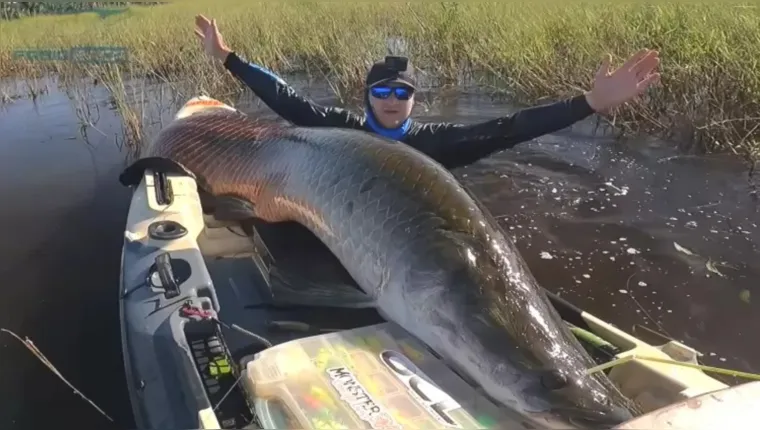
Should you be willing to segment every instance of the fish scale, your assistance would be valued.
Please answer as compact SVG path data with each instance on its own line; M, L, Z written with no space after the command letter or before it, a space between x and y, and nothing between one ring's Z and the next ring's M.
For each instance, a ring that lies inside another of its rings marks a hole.
M199 187L219 198L231 198L242 207L254 206L250 215L269 221L297 221L313 232L336 256L385 318L398 324L425 343L453 367L480 386L495 401L512 409L540 428L576 428L580 420L586 428L609 428L631 418L636 410L604 374L586 375L585 370L595 365L550 304L515 246L484 207L443 167L411 147L360 131L322 128L305 128L255 121L242 114L223 109L211 109L175 120L162 131L141 156L169 158L197 176ZM560 389L546 389L542 383L548 374L566 381Z

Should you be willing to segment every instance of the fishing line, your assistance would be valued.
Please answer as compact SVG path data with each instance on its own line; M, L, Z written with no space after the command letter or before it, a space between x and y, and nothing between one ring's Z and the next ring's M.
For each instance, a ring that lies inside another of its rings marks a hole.
M7 333L23 344L29 351L53 373L60 379L79 396L94 408L104 417L113 423L115 421L91 400L69 382L55 367L34 344L29 338L23 339L15 333L5 328L0 328L0 331Z
M707 372L711 372L723 375L737 377L742 377L747 379L760 381L760 374L750 373L703 365L677 361L670 359L642 356L634 354L614 360L610 362L586 370L586 374L589 375L638 359L638 360L655 362L665 364L669 364L677 366L691 368Z

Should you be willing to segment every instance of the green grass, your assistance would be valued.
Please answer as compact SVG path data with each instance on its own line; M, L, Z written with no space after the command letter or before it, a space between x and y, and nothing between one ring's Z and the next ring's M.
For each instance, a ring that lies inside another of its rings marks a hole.
M512 3L481 3L377 2L365 3L293 1L275 2L237 1L188 1L148 8L137 8L103 19L94 13L63 16L43 16L0 23L0 76L29 76L41 73L40 66L10 61L12 50L28 48L61 48L85 44L126 46L130 51L130 64L119 73L159 76L170 81L193 79L195 89L215 96L239 89L218 65L204 58L193 31L193 17L198 12L217 19L228 45L251 60L281 72L303 71L331 80L340 91L358 88L370 62L386 55L388 37L403 37L407 42L406 52L424 73L450 84L459 82L460 70L472 71L481 86L504 93L524 104L573 95L588 87L604 53L612 53L616 65L641 47L658 48L662 58L662 84L647 95L644 103L631 103L607 118L630 133L647 131L695 143L693 147L709 151L732 151L751 158L759 155L760 144L760 8L721 2L695 5L687 3L635 4L593 2L581 4L554 2Z

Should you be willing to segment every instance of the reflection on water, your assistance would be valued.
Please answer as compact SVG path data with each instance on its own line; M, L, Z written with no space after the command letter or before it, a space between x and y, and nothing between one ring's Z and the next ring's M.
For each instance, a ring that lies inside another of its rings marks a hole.
M516 148L456 172L492 210L515 240L541 284L596 315L627 330L640 323L679 339L705 353L707 364L760 373L760 349L752 339L752 327L760 326L757 300L753 301L760 264L754 258L760 238L757 217L758 206L743 165L724 157L683 157L656 141L636 140L622 144L603 137L591 137L591 124L581 124ZM0 197L4 203L0 216L3 292L0 325L32 339L68 379L124 426L132 426L121 361L116 298L120 250L129 194L116 182L123 156L113 143L121 127L102 88L88 90L97 102L79 106L54 88L34 104L25 100L6 105L0 113ZM1 337L0 367L4 404L0 411L0 425L4 428L34 428L75 421L87 427L113 428L10 337ZM472 122L505 114L512 108L474 96L439 98L429 109L419 108L421 119ZM148 136L155 133L171 117L174 107L151 99L144 105ZM329 104L329 94L321 89L299 88L312 97ZM248 100L241 109L256 115L274 116ZM89 143L82 142L80 123L93 122L85 128Z

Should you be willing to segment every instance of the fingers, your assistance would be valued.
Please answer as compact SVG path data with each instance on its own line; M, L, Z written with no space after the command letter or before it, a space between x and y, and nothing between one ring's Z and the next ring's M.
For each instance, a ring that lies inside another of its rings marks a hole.
M199 29L195 29L194 33L201 39L201 41L205 40L205 34L201 31Z
M596 78L598 79L606 76L610 74L611 55L609 54L605 54L603 58L602 63L599 68L596 74Z
M210 25L210 21L204 15L200 14L195 17L195 22L197 26L202 27L206 27Z
M624 70L630 70L650 52L648 49L642 49L629 58L620 68Z
M654 71L660 63L657 51L652 51L634 65L630 70L640 79Z
M204 33L209 29L211 24L210 22L205 16L201 15L197 15L195 19L196 30L197 29Z
M660 77L660 73L653 73L648 75L642 80L637 84L637 93L640 94L647 90L650 86L659 81Z

